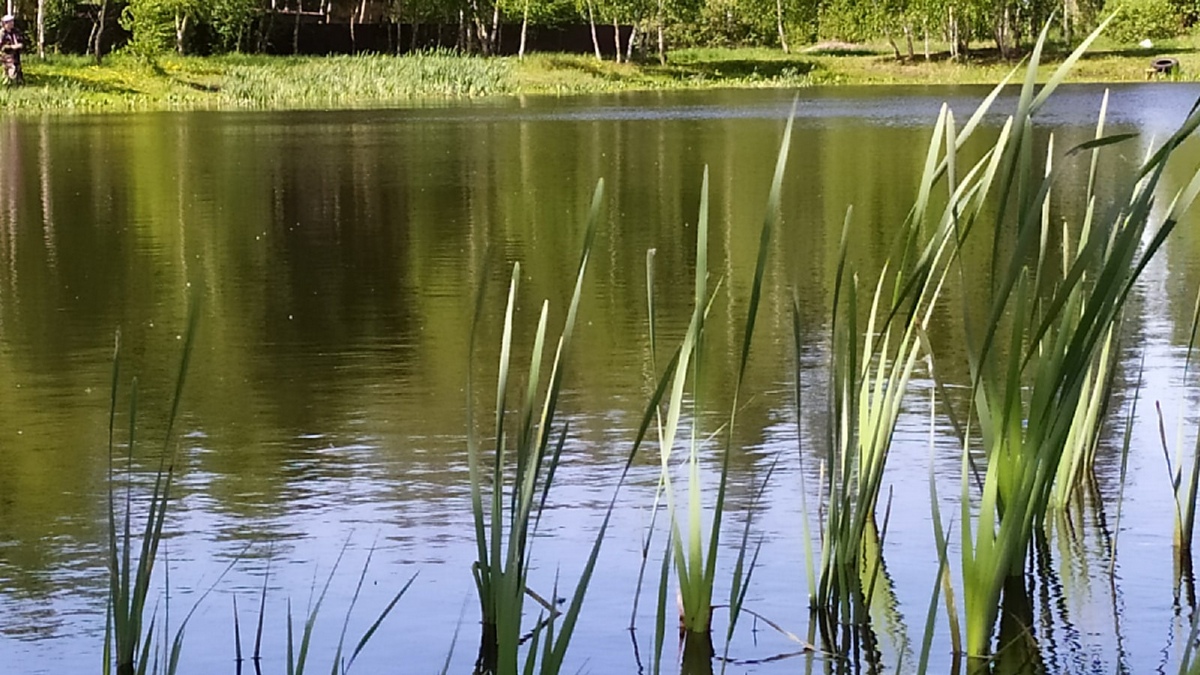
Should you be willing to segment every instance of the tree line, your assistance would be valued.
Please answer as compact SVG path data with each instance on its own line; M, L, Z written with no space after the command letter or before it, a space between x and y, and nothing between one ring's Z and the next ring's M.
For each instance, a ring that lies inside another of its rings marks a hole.
M422 26L450 27L453 47L463 52L488 55L500 52L500 40L520 39L518 52L523 55L529 26L589 25L596 57L603 58L596 25L626 28L604 33L617 44L604 46L618 61L637 57L666 59L669 46L774 46L788 53L795 45L824 41L850 44L886 40L898 59L928 58L948 45L951 58L968 57L973 49L992 49L1002 58L1014 58L1047 21L1054 20L1059 38L1070 44L1114 10L1121 9L1109 32L1120 43L1169 37L1191 27L1200 15L1200 0L7 0L9 10L34 28L39 54L60 49L69 26L91 25L86 48L99 59L104 55L106 30L116 22L128 35L128 48L138 53L264 51L270 34L281 22L338 24L352 32L361 25L406 26L414 41Z

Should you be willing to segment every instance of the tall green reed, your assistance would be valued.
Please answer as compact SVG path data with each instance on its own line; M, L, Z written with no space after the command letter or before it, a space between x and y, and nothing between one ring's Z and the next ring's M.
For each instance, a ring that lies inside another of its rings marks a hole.
M848 209L841 239L831 318L830 385L827 414L829 425L822 462L820 512L820 555L814 555L808 524L807 501L803 502L810 604L826 624L864 624L877 569L881 566L876 514L882 479L908 387L921 354L927 352L925 334L961 244L982 211L986 187L997 172L999 155L988 151L960 176L958 156L1005 85L1007 78L988 95L960 132L951 111L943 105L933 132L914 205L898 231L895 252L874 282L864 325L860 323L860 283L848 260L849 232L854 211ZM798 303L793 303L793 333L799 345ZM944 204L936 206L933 192L941 186L948 192Z
M134 542L132 521L133 490L132 481L126 484L120 530L116 495L115 470L117 450L116 431L116 416L120 387L121 344L118 331L114 349L108 437L108 536L109 597L104 644L104 672L109 672L115 661L117 675L143 675L148 672L153 652L154 618L146 615L147 604L174 477L176 452L173 435L195 338L198 312L194 306L190 313L157 470L145 517L140 543ZM138 385L135 377L130 387L128 416L127 463L131 465L135 454L138 404ZM178 652L182 645L182 627L167 659L173 669L178 663Z
M1111 316L1098 349L1088 365L1079 400L1075 409L1071 427L1059 462L1050 497L1050 506L1061 512L1066 510L1070 501L1083 487L1094 485L1094 467L1096 451L1112 394L1120 319L1120 311ZM1078 250L1086 246L1092 235L1094 211L1097 199L1096 186L1096 173L1100 156L1100 147L1092 149L1085 198L1090 207L1074 249L1071 244L1071 233L1064 222L1061 241L1062 271L1069 270ZM1098 142L1103 141L1110 92L1106 91L1102 101L1094 138ZM1050 198L1044 200L1042 217L1045 231L1050 227ZM1048 255L1044 241L1038 255ZM1052 159L1048 157L1046 172L1052 171ZM1086 272L1079 283L1087 283Z
M520 263L514 265L508 294L500 352L495 411L495 445L488 467L474 427L473 380L468 375L468 454L471 498L478 557L472 568L480 604L482 631L477 672L509 674L517 672L526 596L538 598L527 586L531 557L530 537L536 532L560 461L569 426L565 424L555 433L556 414L563 385L565 362L570 350L603 195L603 180L594 193L571 298L544 390L542 386L542 362L546 353L549 309L548 301L542 305L530 357L525 391L515 414L516 432L510 436L508 394L512 369L513 329L520 275ZM524 672L555 673L561 668L616 500L615 494L567 610L561 613L553 601L541 601L544 613L538 620L527 649ZM480 285L470 343L472 360L482 311L484 286Z
M1050 501L1053 484L1090 381L1088 377L1136 280L1200 190L1200 174L1174 197L1159 228L1148 230L1161 177L1171 152L1200 124L1200 116L1194 110L1181 129L1142 165L1137 181L1109 212L1092 197L1082 229L1093 234L1073 249L1056 274L1054 257L1047 254L1050 225L1046 204L1059 167L1038 171L1034 163L1033 118L1069 70L1108 22L1104 23L1059 67L1039 91L1034 85L1046 33L1044 29L1032 54L1016 112L991 150L1000 160L1000 171L986 188L996 205L995 232L986 317L981 319L965 308L972 399L979 439L967 438L962 460L961 537L967 655L988 657L1002 601L1022 602L1021 575L1035 530L1041 526ZM974 516L969 452L976 442L986 457L987 467ZM1091 140L1068 153L1099 149L1127 139L1125 134ZM1014 231L1016 246L1002 259L1001 235ZM1101 211L1114 213L1111 220L1099 221Z
M469 469L478 558L473 568L481 608L482 638L476 673L517 674L522 643L528 638L522 674L557 675L562 669L622 486L653 423L679 359L672 359L649 401L600 526L565 610L557 607L559 591L557 578L550 601L543 600L527 587L531 551L529 543L540 522L568 433L565 423L555 438L552 433L558 399L563 389L563 371L577 317L585 275L599 219L604 181L598 183L593 197L573 292L546 388L541 393L540 415L534 419L547 326L548 307L544 302L532 350L526 392L518 411L518 431L511 447L516 461L510 461L505 419L510 415L506 401L512 348L513 320L520 266L515 264L505 314L497 389L495 450L491 456L490 484L484 478L484 459L473 426L468 432ZM532 631L521 636L525 596L537 599L542 608ZM483 290L480 286L471 338L472 356L483 304ZM484 503L485 482L491 486L487 508ZM473 420L473 403L468 399L468 420ZM469 378L468 392L474 391Z
M1192 562L1192 548L1195 525L1197 493L1200 486L1200 433L1198 433L1190 462L1186 464L1182 455L1183 415L1181 409L1177 428L1174 459L1169 449L1161 406L1157 406L1159 421L1160 438L1171 484L1174 504L1174 522L1173 539L1177 576L1191 576ZM1186 357L1183 370L1183 382L1187 382L1191 373L1200 323L1200 293L1198 293L1193 311Z
M678 585L679 623L685 651L692 658L706 661L713 656L711 625L718 552L740 395L749 358L771 242L778 224L783 177L789 151L793 120L789 118L778 154L761 231L756 265L752 281L729 417L723 426L725 440L711 516L705 533L700 451L704 441L702 423L704 401L699 383L702 379L706 320L717 291L709 291L708 247L709 211L707 167L703 178L697 225L693 312L684 337L663 377L670 378L665 413L656 413L662 488L669 519L668 552ZM731 579L727 643L735 628L757 554L747 559L749 539L747 530L742 539ZM673 459L685 412L690 411L685 470L687 477L686 513L681 515L674 472ZM656 343L652 294L650 297L650 331L652 352ZM653 285L653 256L648 256L648 284ZM661 628L666 597L660 596L659 611ZM661 650L661 629L655 647Z

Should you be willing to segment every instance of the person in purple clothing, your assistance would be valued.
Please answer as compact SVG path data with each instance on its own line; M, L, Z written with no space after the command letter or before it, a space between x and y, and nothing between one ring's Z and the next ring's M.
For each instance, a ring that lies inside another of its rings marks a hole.
M24 83L23 73L21 63L21 53L25 48L24 35L15 27L15 17L10 14L0 17L0 61L3 65L6 83L10 85L19 85Z

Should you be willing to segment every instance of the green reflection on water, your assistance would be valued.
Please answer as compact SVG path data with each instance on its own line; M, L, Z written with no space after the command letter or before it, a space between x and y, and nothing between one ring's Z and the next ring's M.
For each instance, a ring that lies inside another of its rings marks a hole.
M204 497L193 508L240 520L212 538L264 540L298 535L297 500L338 498L318 489L363 479L384 502L414 503L461 496L465 490L464 385L472 297L488 257L522 263L524 294L564 307L591 187L602 176L609 186L607 212L587 284L566 399L579 461L601 466L618 456L650 393L642 264L646 248L657 248L660 321L666 342L687 326L701 167L712 169L712 267L729 291L713 310L709 349L714 356L703 384L714 411L728 410L740 304L744 302L783 115L557 118L553 101L461 113L433 110L358 113L172 114L96 118L0 120L0 545L0 587L18 599L52 598L63 588L62 571L97 594L102 585L104 447L111 334L120 327L131 372L142 373L143 421L162 420L190 289L199 288L206 299L185 408L181 495ZM740 425L729 504L743 510L758 483L770 427L787 422L793 367L788 309L793 287L802 300L806 364L821 365L840 226L848 204L855 205L850 263L867 278L874 278L910 205L930 131L924 126L839 117L799 124L783 198L783 225L768 273ZM1167 318L1182 342L1199 273L1200 235L1184 227L1168 252ZM966 380L960 352L962 311L975 311L985 291L950 287L930 334L951 380ZM802 387L803 432L824 438L820 372ZM491 279L481 345L498 345L504 284ZM1064 166L1064 213L1077 209L1069 189L1086 178L1086 161ZM1085 114L1079 126L1056 130L1056 147L1068 148L1092 133ZM393 515L419 529L442 521L416 507ZM711 92L687 101L736 106L746 94ZM966 267L986 265L992 251L979 246L967 250ZM522 315L516 343L528 344L537 316ZM630 103L658 105L677 99L651 96ZM478 407L487 410L489 392L479 391ZM494 370L493 354L478 360Z

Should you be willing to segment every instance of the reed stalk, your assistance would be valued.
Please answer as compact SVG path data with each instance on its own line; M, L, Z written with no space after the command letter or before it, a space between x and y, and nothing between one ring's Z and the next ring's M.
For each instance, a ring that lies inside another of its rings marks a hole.
M356 643L348 658L343 658L346 636L351 616L360 596L365 579L374 551L372 547L362 568L353 594L346 611L333 659L331 675L344 675L351 667L359 655L374 636L383 622L414 582L418 574L413 574L388 603ZM343 546L315 602L310 610L303 626L297 651L293 630L294 620L289 599L287 614L287 638L286 675L303 675L308 664L309 650L322 605L347 549L349 540Z
M1095 456L1112 393L1120 318L1119 311L1111 317L1098 351L1089 363L1069 434L1059 462L1050 499L1050 507L1065 513L1071 499L1086 485L1093 485ZM1078 249L1086 247L1092 234L1094 210L1097 198L1095 187L1100 151L1098 146L1092 150L1085 199L1089 207L1077 245ZM1069 270L1075 257L1071 242L1071 235L1064 222L1062 236L1062 270ZM1103 141L1110 93L1106 90L1102 101L1094 138L1096 142ZM1048 197L1043 204L1043 232L1050 228L1050 201ZM1044 240L1039 255L1047 255ZM1047 159L1047 173L1051 170L1051 160ZM1087 284L1086 272L1079 283Z
M119 331L115 340L111 388L108 442L108 540L109 596L104 649L106 674L113 665L110 659L115 658L116 675L143 675L148 672L153 651L154 619L146 616L146 608L174 477L176 450L173 433L178 414L194 341L198 312L193 305L189 318L157 471L149 500L140 542L135 544L132 531L132 480L126 484L122 517L118 516L115 477L117 447L115 425L120 382L121 347ZM138 385L135 377L130 385L126 463L131 466L135 454L138 404ZM172 649L171 663L177 663L177 651L181 643L181 632Z
M705 529L700 460L703 403L700 387L706 319L716 293L708 288L708 172L706 167L702 184L697 229L693 312L688 328L664 378L670 376L666 410L657 423L662 490L669 516L668 552L678 584L679 626L687 660L709 663L714 654L710 632L718 551L724 514L727 483L741 389L749 359L771 242L778 225L783 177L790 145L794 114L786 125L777 159L760 236L758 255L751 287L729 417L723 428L725 438L715 496L708 525ZM736 558L728 605L730 609L729 639L734 629L756 561L756 553L748 560L749 520ZM673 457L686 408L690 413L690 427L685 464L687 477L686 511L682 514L673 472ZM651 341L655 342L653 299L650 295ZM653 283L653 266L648 264L648 283ZM665 603L660 595L660 628ZM656 639L656 662L661 643ZM690 385L690 406L685 400Z
M1160 405L1158 408L1160 439L1171 483L1174 506L1174 521L1173 540L1177 577L1191 576L1192 564L1192 547L1195 525L1197 493L1200 482L1200 435L1198 433L1190 460L1185 463L1182 453L1182 438L1183 416L1180 412L1173 459L1169 449ZM1183 373L1184 384L1188 381L1192 366L1200 324L1200 292L1198 292L1194 307Z

